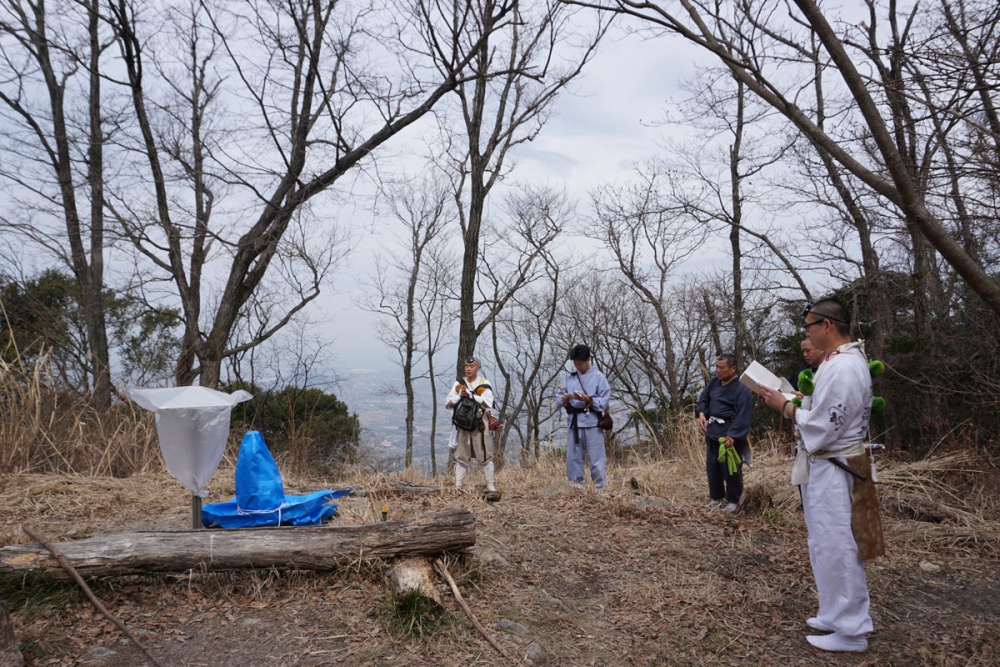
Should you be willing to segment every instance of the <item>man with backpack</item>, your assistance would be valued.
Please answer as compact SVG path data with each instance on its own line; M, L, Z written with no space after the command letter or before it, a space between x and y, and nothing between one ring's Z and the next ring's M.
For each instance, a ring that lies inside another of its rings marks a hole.
M567 475L570 482L584 485L584 453L590 461L590 476L597 489L607 488L605 439L602 428L597 428L604 412L608 410L610 394L610 386L605 376L591 365L591 351L587 345L581 344L572 348L569 358L576 369L567 375L561 387L560 404L567 412L568 435L567 442Z
M453 385L446 399L446 408L453 411L452 421L454 426L449 444L455 451L455 478L456 488L463 488L471 457L475 457L482 468L488 492L496 492L493 456L493 444L489 426L490 411L493 406L493 394L492 389L485 377L480 374L481 364L477 357L470 356L465 359L464 370L465 377Z

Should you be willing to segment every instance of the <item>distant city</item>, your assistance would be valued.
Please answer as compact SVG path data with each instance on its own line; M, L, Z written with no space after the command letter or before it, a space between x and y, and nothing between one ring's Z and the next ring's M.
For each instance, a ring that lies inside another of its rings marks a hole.
M399 370L384 372L361 368L349 370L331 390L344 402L352 413L357 413L362 427L361 440L366 452L379 466L391 469L402 468L405 461L406 430L405 425L406 403ZM425 379L416 382L413 463L419 468L430 470L431 424L432 418L430 382ZM443 408L448 389L446 382L438 385L438 426L435 448L439 469L447 461L451 413Z

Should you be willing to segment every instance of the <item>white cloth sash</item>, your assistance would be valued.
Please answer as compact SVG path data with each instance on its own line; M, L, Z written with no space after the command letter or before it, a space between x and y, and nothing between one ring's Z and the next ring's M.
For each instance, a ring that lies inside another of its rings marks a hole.
M865 450L863 441L859 441L840 451L832 452L820 451L810 455L804 448L799 448L793 465L791 483L794 486L800 485L808 483L809 469L809 462L811 458L819 458L823 459L840 458L848 459L865 453Z

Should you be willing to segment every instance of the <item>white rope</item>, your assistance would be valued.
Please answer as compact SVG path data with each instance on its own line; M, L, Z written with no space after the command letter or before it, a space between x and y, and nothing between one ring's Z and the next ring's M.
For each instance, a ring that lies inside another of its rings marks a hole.
M278 525L281 525L281 511L285 508L291 506L291 504L283 502L278 508L263 510L253 510L241 508L237 502L237 512L239 516L259 515L270 514L276 512L278 513Z

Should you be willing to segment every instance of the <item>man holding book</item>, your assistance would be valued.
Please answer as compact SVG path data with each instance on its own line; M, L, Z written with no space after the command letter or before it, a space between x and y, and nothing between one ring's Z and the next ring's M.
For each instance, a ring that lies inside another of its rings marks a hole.
M858 652L868 649L865 634L872 631L869 596L862 557L876 557L883 550L881 540L869 543L865 531L855 532L865 521L856 521L852 527L852 511L864 508L866 501L857 495L871 485L871 473L863 444L870 418L873 390L867 362L862 345L850 339L850 314L840 301L825 299L808 306L804 314L804 326L807 335L817 347L829 351L815 376L815 388L807 408L799 408L779 392L762 385L756 392L768 406L781 412L796 425L801 436L801 447L793 470L792 483L802 485L809 554L819 599L818 614L806 621L812 629L829 634L807 636L809 643L823 650ZM875 517L877 521L877 503L873 489L869 489L876 506Z

